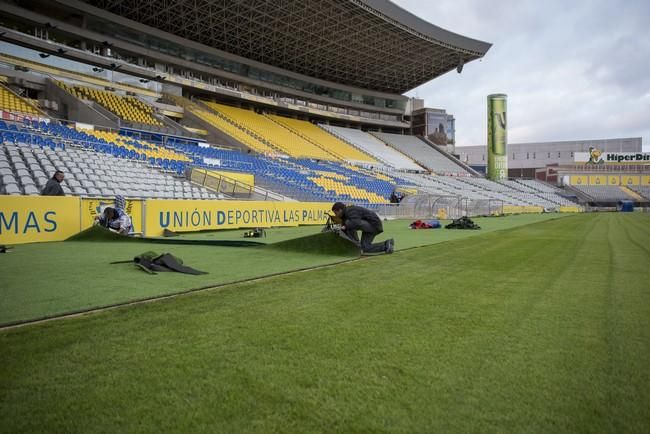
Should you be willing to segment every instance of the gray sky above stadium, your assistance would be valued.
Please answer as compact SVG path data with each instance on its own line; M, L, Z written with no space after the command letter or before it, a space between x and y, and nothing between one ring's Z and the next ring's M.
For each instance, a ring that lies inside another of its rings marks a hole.
M509 143L524 142L642 136L645 151L650 151L650 4L647 0L628 0L621 2L606 0L586 0L567 2L560 0L508 0L501 2L486 2L482 0L393 0L396 4L436 25L470 37L495 44L483 59L466 65L462 73L451 72L412 91L408 95L424 98L428 106L444 108L456 117L457 145L483 145L486 140L486 96L491 93L507 93L509 97Z

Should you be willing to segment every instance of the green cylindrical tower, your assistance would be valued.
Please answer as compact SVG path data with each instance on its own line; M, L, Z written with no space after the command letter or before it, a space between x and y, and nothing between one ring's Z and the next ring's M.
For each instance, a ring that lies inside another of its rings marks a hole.
M496 180L507 179L508 175L507 136L507 95L503 94L492 94L487 97L488 115L488 139L487 143L488 149L488 156L487 177L492 180Z

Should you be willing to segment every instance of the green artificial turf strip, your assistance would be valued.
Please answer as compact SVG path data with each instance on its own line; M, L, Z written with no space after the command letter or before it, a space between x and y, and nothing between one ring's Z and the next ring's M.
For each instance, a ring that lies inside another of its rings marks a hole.
M369 258L323 269L96 314L0 332L0 425L5 432L334 432L549 432L638 433L650 431L650 224L647 214L585 214L385 256Z
M0 285L2 296L0 307L0 324L6 324L153 297L203 287L349 260L349 253L320 252L318 245L314 245L313 253L307 254L303 251L256 248L185 245L162 245L158 243L102 241L68 241L59 243L46 243L16 246L12 253L0 256ZM386 221L385 232L377 240L395 237L397 249L441 242L557 217L553 214L541 215L526 215L476 220L485 228L481 231L435 230L410 230L407 221ZM149 275L131 264L109 265L112 261L128 260L139 254L151 250L160 253L169 252L182 258L187 265L210 274L199 276L191 276L175 273ZM269 229L267 237L253 239L272 243L320 233L320 227ZM244 231L228 231L209 238L205 232L192 240L241 240Z
M361 255L361 251L358 245L343 237L339 233L328 232L326 233L320 233L296 238L272 244L266 246L268 250L272 250L279 254L283 254L286 252L297 252L305 254L311 254L316 246L319 252L323 254L338 255L353 258L357 258Z

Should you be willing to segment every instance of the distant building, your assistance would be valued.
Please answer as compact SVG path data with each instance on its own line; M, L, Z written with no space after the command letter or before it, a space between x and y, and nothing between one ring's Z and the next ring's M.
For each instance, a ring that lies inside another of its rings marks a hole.
M603 151L620 152L642 152L642 140L639 136L635 138L622 138L567 141L508 144L508 157L509 177L534 178L536 169L544 168L549 165L575 165L574 155L577 152L589 152L589 148L596 148ZM456 147L455 153L459 155L459 159L481 173L485 173L487 164L487 146L467 146L465 147Z
M430 141L447 151L453 153L455 142L455 119L453 115L449 114L443 109L426 108L422 108L413 111L411 121L411 134L425 137Z

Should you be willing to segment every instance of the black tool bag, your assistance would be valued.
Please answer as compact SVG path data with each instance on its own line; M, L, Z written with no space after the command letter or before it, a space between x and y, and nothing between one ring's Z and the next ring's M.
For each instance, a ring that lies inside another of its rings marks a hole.
M465 216L461 217L461 218L453 220L453 221L444 227L447 229L467 229L474 230L481 229L480 226L473 222L472 220Z

